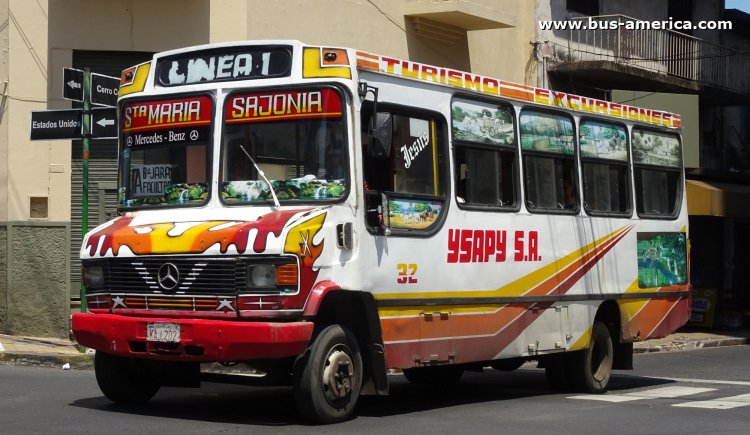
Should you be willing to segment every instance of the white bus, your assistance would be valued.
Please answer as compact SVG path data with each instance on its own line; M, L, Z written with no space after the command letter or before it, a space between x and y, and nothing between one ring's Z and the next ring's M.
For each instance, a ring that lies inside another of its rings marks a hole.
M604 393L613 369L632 369L632 342L666 336L689 318L688 241L679 115L521 85L470 73L347 49L304 45L298 41L248 41L199 46L159 53L151 61L123 71L119 96L120 138L119 217L86 234L81 251L88 312L73 316L73 329L79 344L95 349L96 378L105 396L116 402L145 402L164 385L198 386L201 380L218 378L200 363L217 362L249 367L270 381L291 384L300 413L315 422L336 422L350 417L361 394L388 394L388 369L398 369L411 382L442 384L457 382L466 369L514 370L526 361L538 361L553 387Z

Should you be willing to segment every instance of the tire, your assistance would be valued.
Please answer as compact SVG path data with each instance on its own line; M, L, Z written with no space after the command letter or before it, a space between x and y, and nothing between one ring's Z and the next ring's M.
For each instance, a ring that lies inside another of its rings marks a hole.
M403 373L406 379L412 383L426 385L447 386L456 384L460 379L465 371L461 368L449 365L447 366L425 367L418 368L404 369Z
M603 322L595 321L593 326L590 344L587 349L569 354L566 363L567 375L572 387L577 391L595 394L605 393L611 376L613 360L613 346L609 330Z
M100 389L105 396L113 402L123 404L139 404L147 402L157 393L161 386L157 376L152 371L148 370L147 361L143 361L125 357L120 357L102 352L96 352L94 362L96 379Z
M298 410L306 419L319 423L333 423L343 421L351 416L358 400L362 384L362 360L356 340L348 330L338 325L332 325L324 328L316 337L306 353L295 365L294 376L294 397Z

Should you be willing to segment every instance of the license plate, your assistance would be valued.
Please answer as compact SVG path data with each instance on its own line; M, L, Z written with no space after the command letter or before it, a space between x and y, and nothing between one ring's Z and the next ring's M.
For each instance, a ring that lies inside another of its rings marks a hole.
M180 325L173 323L147 323L147 341L162 342L180 342Z

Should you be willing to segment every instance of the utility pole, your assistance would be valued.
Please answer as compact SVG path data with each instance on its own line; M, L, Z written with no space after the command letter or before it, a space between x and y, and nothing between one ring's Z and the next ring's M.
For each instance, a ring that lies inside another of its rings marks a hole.
M89 149L91 137L91 104L90 100L91 92L91 76L90 67L84 68L83 91L82 135L82 225L81 229L82 233L82 241L88 230L88 193L89 163ZM84 282L82 280L80 291L80 308L81 312L87 312L86 291Z

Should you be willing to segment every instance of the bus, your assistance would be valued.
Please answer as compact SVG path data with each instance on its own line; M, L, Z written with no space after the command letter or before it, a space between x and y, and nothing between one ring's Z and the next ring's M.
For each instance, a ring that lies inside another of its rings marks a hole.
M389 374L402 373L410 382L443 385L457 383L465 370L514 370L526 362L537 361L553 388L605 393L613 369L632 369L633 342L666 336L689 319L688 234L679 115L504 81L486 76L345 48L306 45L295 40L265 40L204 45L155 54L151 61L123 70L118 99L119 135L118 216L85 235L81 250L87 312L73 315L72 328L79 345L95 349L95 376L104 396L117 403L149 401L162 386L198 387L202 381L232 377L221 365L262 380L290 386L300 415L312 421L331 424L351 417L360 395L387 395Z

